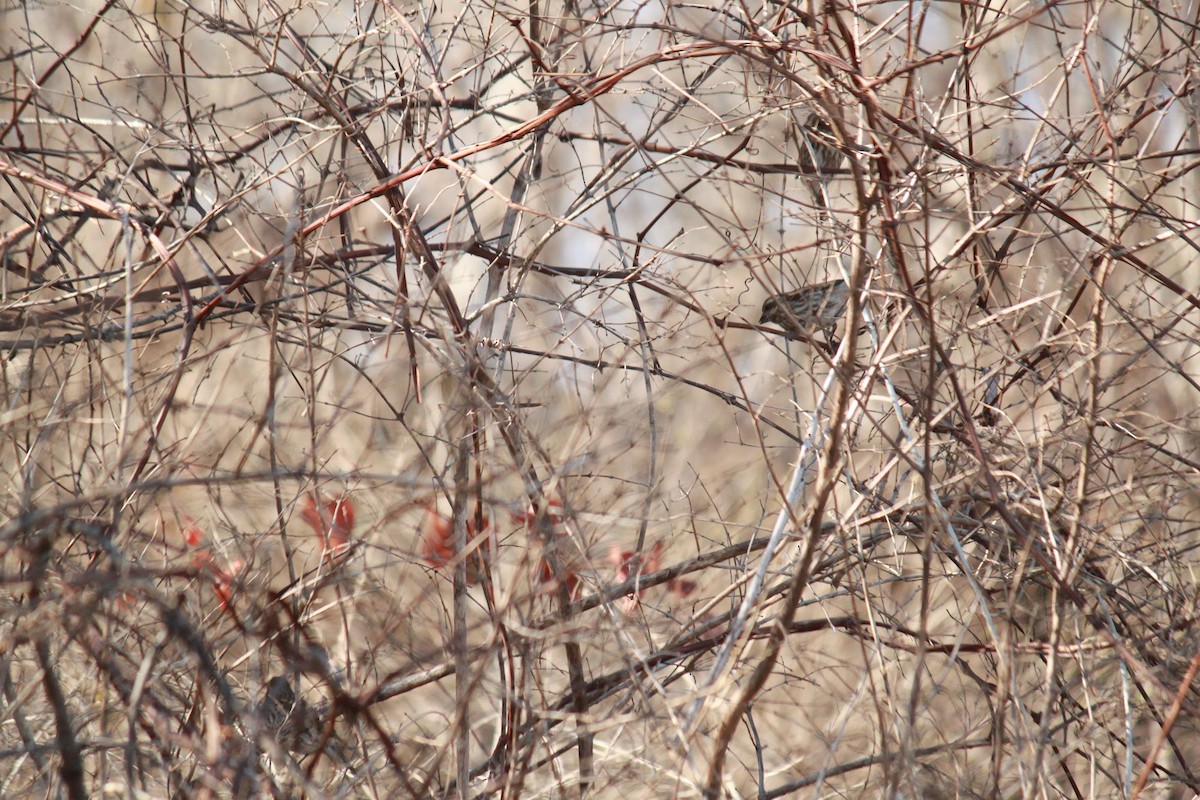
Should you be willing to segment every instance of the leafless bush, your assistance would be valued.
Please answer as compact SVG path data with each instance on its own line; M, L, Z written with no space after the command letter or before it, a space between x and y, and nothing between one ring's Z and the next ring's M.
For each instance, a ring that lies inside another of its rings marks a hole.
M3 10L4 102L0 130L0 325L3 469L2 796L311 797L1191 797L1199 790L1194 573L1200 465L1198 353L1195 11L1171 4L606 4L109 2L11 5Z

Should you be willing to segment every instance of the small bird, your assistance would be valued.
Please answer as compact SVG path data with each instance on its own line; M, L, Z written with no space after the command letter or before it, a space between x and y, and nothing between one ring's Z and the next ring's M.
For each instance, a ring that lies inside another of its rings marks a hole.
M800 143L799 164L804 171L817 208L827 210L824 187L829 171L840 166L843 156L836 137L830 124L818 114L812 113L800 128Z
M328 703L323 703L313 706L303 699L297 697L288 679L282 676L276 676L269 681L264 695L258 706L258 712L263 729L271 733L283 748L290 752L306 755L316 752L323 742L328 712Z
M805 334L817 329L828 332L835 328L846 310L850 293L848 285L842 278L826 282L808 285L794 291L780 295L768 297L763 303L759 324L769 323L781 327L788 338L804 338L794 335L799 332Z

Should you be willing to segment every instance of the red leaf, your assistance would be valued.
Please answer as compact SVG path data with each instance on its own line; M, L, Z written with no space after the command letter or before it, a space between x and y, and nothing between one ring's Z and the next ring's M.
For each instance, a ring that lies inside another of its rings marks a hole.
M300 513L301 518L313 529L320 539L322 553L326 554L343 549L349 546L355 519L355 513L350 498L344 495L335 500L322 502L315 493L311 492L305 497Z
M544 552L539 558L534 570L537 583L552 588L564 583L571 598L578 598L582 583L572 559L566 556L565 549L559 545L568 538L567 521L561 501L551 496L542 508L537 508L531 504L522 511L512 514L514 521L525 526L527 534L536 539L543 550L548 547L555 547L559 570L554 570Z
M432 505L427 511L423 525L418 555L425 564L437 570L442 570L453 565L456 559L452 521L439 514ZM474 517L469 518L466 524L468 536L468 584L480 583L483 573L483 563L485 543L481 540L491 534L490 522L485 514L482 519L483 530L477 535Z
M419 552L421 558L428 566L438 569L446 566L453 561L453 534L450 521L437 514L434 510L430 509L426 515Z
M190 547L196 547L200 545L203 540L204 536L203 532L198 525L195 520L189 517L185 517L187 524L183 531L186 544Z
M540 510L530 505L524 511L513 515L515 521L524 524L531 534L536 532L535 528L540 525L552 530L559 535L564 535L563 529L566 519L561 502L554 498L549 498L546 503L545 508Z
M697 590L698 584L694 581L680 578L676 578L668 581L668 587L670 591L683 597L689 596Z
M556 587L561 583L565 584L569 595L572 599L576 599L580 596L581 579L569 563L561 565L561 573L557 575L546 558L542 556L539 560L536 570L539 584ZM562 557L560 553L560 562Z
M636 552L630 551L623 551L614 545L610 551L609 562L615 566L615 583L621 583L629 579L636 573L639 562ZM662 556L664 549L664 544L660 539L640 560L641 574L655 572L661 568ZM626 596L622 601L622 610L628 615L633 613L637 608L639 601L645 590L641 590Z
M220 569L211 560L207 563L213 574L213 590L218 600L219 607L223 611L228 611L232 601L233 591L233 582L236 576L241 572L245 565L242 559L234 559L229 565L227 569Z

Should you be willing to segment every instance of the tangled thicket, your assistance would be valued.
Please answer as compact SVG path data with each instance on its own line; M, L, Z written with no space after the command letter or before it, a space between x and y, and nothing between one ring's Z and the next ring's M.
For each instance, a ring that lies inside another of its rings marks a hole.
M6 4L0 18L0 333L3 613L0 617L0 794L7 797L588 797L1189 798L1200 792L1194 551L1200 519L1200 324L1197 8L1169 4L961 3L488 4L95 0ZM841 277L851 290L836 328L803 328L766 299Z

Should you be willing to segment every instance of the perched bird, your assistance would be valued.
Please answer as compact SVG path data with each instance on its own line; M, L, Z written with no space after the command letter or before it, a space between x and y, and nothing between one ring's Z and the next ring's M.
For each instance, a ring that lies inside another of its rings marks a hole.
M794 334L798 332L806 334L818 329L828 332L837 326L847 307L850 293L847 283L840 278L823 283L808 285L789 293L768 297L763 304L758 324L772 324L781 327L788 338L802 338Z
M283 748L290 752L306 755L317 752L325 736L325 730L328 713L328 703L323 703L313 706L302 698L297 697L288 679L282 676L276 676L269 681L264 695L258 706L258 713L263 729L271 733Z
M840 166L843 156L836 137L830 124L818 114L812 113L800 128L800 143L799 163L805 174L816 205L823 210L827 210L824 186L830 171Z

